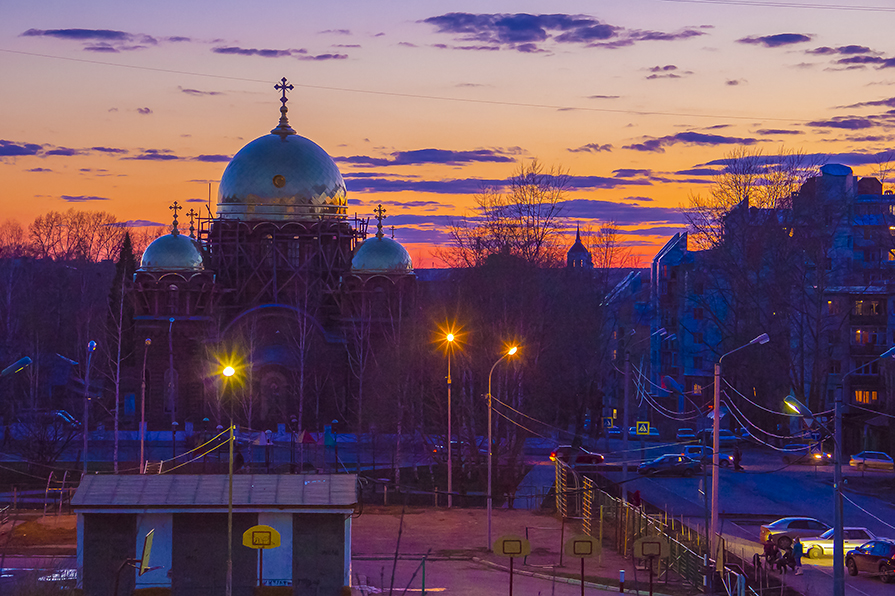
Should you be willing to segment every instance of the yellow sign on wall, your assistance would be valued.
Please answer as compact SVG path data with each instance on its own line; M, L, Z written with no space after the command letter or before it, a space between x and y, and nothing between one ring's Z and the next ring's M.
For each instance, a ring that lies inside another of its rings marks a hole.
M245 531L243 535L243 545L249 548L258 549L267 549L279 547L281 543L280 533L275 529L269 526L263 525L256 525Z

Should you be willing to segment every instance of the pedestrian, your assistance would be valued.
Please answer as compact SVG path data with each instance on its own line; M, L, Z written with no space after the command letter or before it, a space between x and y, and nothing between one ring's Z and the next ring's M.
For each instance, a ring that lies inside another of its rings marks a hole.
M804 548L798 536L794 540L792 547L792 552L794 563L795 575L802 575L803 571L802 570L801 560L804 553Z
M778 572L786 574L787 568L795 569L795 564L792 547L785 547L783 550L777 561Z
M743 468L741 464L742 457L742 453L738 445L734 449L733 458L733 462L735 471L741 471Z
M773 566L777 559L779 552L777 546L772 537L769 536L767 541L764 545L764 555L769 569Z

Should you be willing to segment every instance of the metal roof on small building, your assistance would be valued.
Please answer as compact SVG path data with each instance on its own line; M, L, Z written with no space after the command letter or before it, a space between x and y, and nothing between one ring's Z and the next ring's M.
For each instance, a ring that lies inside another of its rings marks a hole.
M185 475L171 474L167 475L87 475L81 482L70 504L75 509L217 509L228 506L228 475ZM352 508L357 503L356 474L327 475L281 475L265 474L245 475L233 475L233 507L241 510L267 508L287 509Z

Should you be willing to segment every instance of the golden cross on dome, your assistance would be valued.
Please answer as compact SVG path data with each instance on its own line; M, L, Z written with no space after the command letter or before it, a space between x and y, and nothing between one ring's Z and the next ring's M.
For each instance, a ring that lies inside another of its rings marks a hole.
M194 223L195 217L199 215L195 210L191 208L187 214L190 218L190 225L189 229L190 233L189 235L191 238L195 238L195 227Z
M287 136L296 134L289 124L287 116L288 109L286 106L287 101L286 92L294 89L293 85L288 83L287 79L284 76L279 84L275 84L274 88L282 93L280 100L282 103L280 110L281 116L277 127L270 132L281 136L284 140Z
M172 234L176 235L179 234L178 225L178 219L177 212L183 209L183 207L179 205L177 201L173 201L175 202L169 207L174 213L172 229Z
M382 224L382 220L387 217L385 214L386 210L385 210L380 203L377 208L378 209L374 209L374 213L376 216L378 221L376 237L381 239L383 237Z

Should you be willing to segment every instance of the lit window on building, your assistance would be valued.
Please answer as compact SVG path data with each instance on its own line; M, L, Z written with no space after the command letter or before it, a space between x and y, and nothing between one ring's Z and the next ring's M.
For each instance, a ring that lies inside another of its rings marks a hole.
M878 400L878 392L874 390L854 390L854 397L855 403L867 405L877 404Z
M838 301L834 300L827 300L827 310L829 315L835 315L839 314L839 305Z
M885 329L874 327L856 327L852 329L852 345L886 345L886 338L887 334Z

